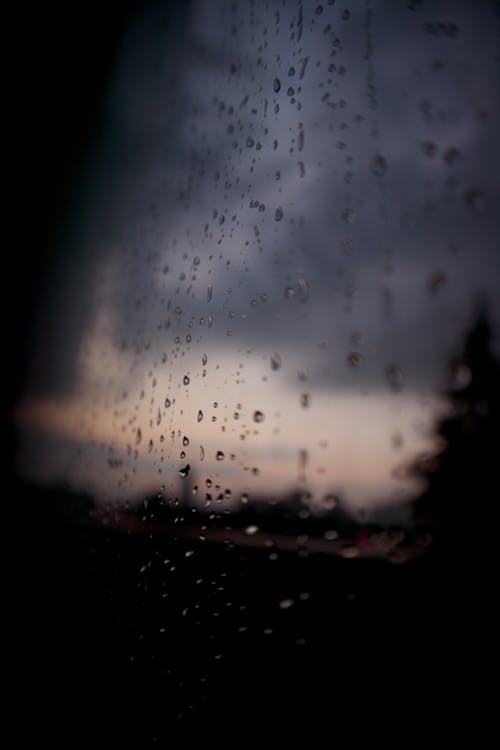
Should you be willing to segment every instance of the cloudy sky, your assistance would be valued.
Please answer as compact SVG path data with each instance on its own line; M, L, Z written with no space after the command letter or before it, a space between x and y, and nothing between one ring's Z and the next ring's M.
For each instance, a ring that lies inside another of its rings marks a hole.
M496 2L433 2L218 2L198 0L188 3L144 4L124 31L100 109L98 135L84 171L75 184L70 211L62 215L34 329L33 359L16 417L23 440L18 462L22 474L43 482L66 481L106 499L129 500L162 487L167 495L183 491L179 472L189 463L191 484L210 478L237 496L280 496L299 486L311 492L311 503L319 506L327 493L340 493L350 509L400 502L420 491L399 468L437 445L432 431L445 405L442 394L449 357L458 352L480 298L487 301L495 329L500 321L499 186L499 20Z

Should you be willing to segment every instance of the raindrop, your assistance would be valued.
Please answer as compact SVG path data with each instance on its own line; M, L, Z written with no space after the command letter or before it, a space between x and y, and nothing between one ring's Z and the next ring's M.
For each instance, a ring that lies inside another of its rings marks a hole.
M279 604L280 609L285 610L286 610L293 606L294 602L294 600L290 598L287 598L280 601Z
M428 288L431 293L435 293L443 288L446 282L446 274L439 270L432 272L429 277L427 283Z
M200 264L200 260L198 256L197 255L194 259L193 263L196 267L197 266Z
M389 384L395 391L399 391L403 388L405 380L403 372L400 367L395 365L391 365L386 368L386 377Z
M212 487L212 480L209 478L207 478L205 482L206 487L209 489Z
M342 20L349 20L351 15L350 10L348 9L344 9L341 16Z
M322 506L328 510L332 510L336 508L338 504L338 499L335 495L331 494L326 494L322 499Z
M346 208L342 213L342 220L346 223L350 224L354 223L355 217L355 213L353 209L351 208Z
M217 451L216 455L216 459L217 461L221 461L224 460L225 456L223 452L221 451Z
M197 416L197 421L198 423L202 421L203 417L203 412L200 410L199 409Z
M443 158L446 163L450 165L457 161L461 156L461 152L455 147L450 147L443 153Z
M154 444L152 439L151 438L148 444L148 452L151 453L153 449Z
M205 452L203 446L200 445L200 461L202 461L204 460Z
M243 504L248 504L249 499L247 493L243 493L240 498L240 502Z
M305 408L309 407L311 402L311 397L309 393L305 392L301 394L300 398L300 402L302 407Z
M272 370L276 370L280 369L282 361L280 355L276 352L275 352L271 355L270 359L271 367Z
M283 217L284 213L282 208L281 207L277 207L275 211L275 219L276 221L280 221Z
M297 148L299 152L303 151L304 145L304 132L302 123L299 123L298 137L297 140Z
M381 155L379 154L374 157L372 161L371 170L374 176L378 177L382 177L386 172L387 168L387 164L386 159Z
M188 464L186 466L178 471L179 476L182 478L183 478L187 477L190 471L191 466Z
M190 441L189 442L189 438L186 436L184 436L183 439L183 446L188 446Z
M210 302L212 298L213 290L212 284L209 284L207 288L207 301Z
M426 141L421 143L421 147L423 154L429 158L434 158L437 152L437 148L436 144L431 141Z
M190 379L188 375L185 375L183 379L183 384L187 386L190 382Z
M265 417L262 411L256 410L254 413L253 418L256 423L260 423L263 422Z
M136 434L136 444L140 444L142 440L142 433L140 428L138 428Z
M333 541L337 539L338 539L339 535L337 531L335 530L328 530L324 532L323 536L325 540L329 541Z
M347 356L347 361L350 366L356 368L360 366L363 362L363 358L361 354L356 352L350 352Z
M248 536L252 536L254 535L259 531L259 527L253 524L250 525L249 525L244 529L244 533Z
M205 352L202 357L202 365L205 366L206 366L207 362L207 356Z
M454 367L452 373L453 381L455 388L461 389L467 387L470 383L472 379L472 373L469 367L463 364L459 364Z
M246 145L249 149L250 148L254 146L254 141L252 137L250 136L248 136L246 140Z
M273 87L274 88L274 92L277 93L280 91L281 87L281 83L279 79L275 77Z

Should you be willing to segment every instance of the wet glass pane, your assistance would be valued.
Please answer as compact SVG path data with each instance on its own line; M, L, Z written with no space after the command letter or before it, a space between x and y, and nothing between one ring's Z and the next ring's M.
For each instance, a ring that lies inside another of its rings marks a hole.
M353 689L364 713L383 685L391 708L401 703L400 684L410 693L404 709L417 716L416 685L424 678L458 691L455 662L446 637L464 595L469 610L478 605L493 543L488 528L499 427L499 187L498 6L492 2L331 2L196 0L134 4L102 11L90 4L81 20L33 10L26 70L36 81L22 112L34 174L27 234L31 249L13 260L15 272L30 294L16 338L17 366L12 402L12 491L28 538L20 587L35 577L24 612L37 620L49 613L25 652L34 695L41 693L40 672L51 668L78 693L76 717L91 693L102 710L107 700L152 713L151 722L131 721L131 730L142 740L164 742L171 726L222 714L243 718L250 702L257 722L281 722L295 709L306 723L325 700L321 672L335 674L332 698L348 712ZM68 696L58 687L53 700L68 709ZM126 736L107 716L103 731ZM34 30L39 23L49 43L42 43Z

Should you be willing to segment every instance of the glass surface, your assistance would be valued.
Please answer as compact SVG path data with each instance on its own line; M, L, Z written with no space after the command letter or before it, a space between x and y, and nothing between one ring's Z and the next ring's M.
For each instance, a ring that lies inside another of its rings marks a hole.
M85 65L91 50L79 46L88 119L72 98L77 124L59 143L60 179L45 226L46 250L35 280L30 319L23 335L27 363L14 406L16 491L32 530L33 556L63 580L61 565L86 593L75 617L95 656L96 669L115 696L121 685L147 684L171 717L207 716L217 703L211 691L218 688L233 707L230 684L242 685L254 659L266 675L276 670L284 705L296 705L285 689L292 663L302 688L328 650L329 628L348 643L359 675L370 633L386 650L392 668L398 661L387 634L401 621L415 675L429 652L428 673L438 670L439 652L432 638L423 645L415 635L441 599L436 581L449 563L473 565L485 553L499 420L499 366L500 278L498 5L492 2L226 2L198 0L139 4L107 11L108 36L100 39L101 56ZM268 688L252 688L259 716L271 717ZM348 658L339 656L339 673L351 690L355 682ZM101 651L96 649L101 613L106 631ZM61 85L52 119L63 110ZM50 557L47 539L62 553ZM163 736L158 722L149 738ZM382 609L383 627L373 616Z

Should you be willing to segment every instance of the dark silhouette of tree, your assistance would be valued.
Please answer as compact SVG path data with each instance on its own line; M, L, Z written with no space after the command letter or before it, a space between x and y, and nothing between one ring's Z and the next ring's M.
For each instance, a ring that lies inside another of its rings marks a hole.
M427 480L427 490L415 503L416 518L422 524L432 526L435 540L434 550L445 556L473 560L485 559L493 550L494 513L498 495L498 466L500 439L500 367L491 351L492 331L487 312L484 306L478 312L474 325L466 336L462 355L450 363L449 383L446 391L450 404L450 413L441 422L437 431L444 444L441 454L421 460L415 467L415 472Z

